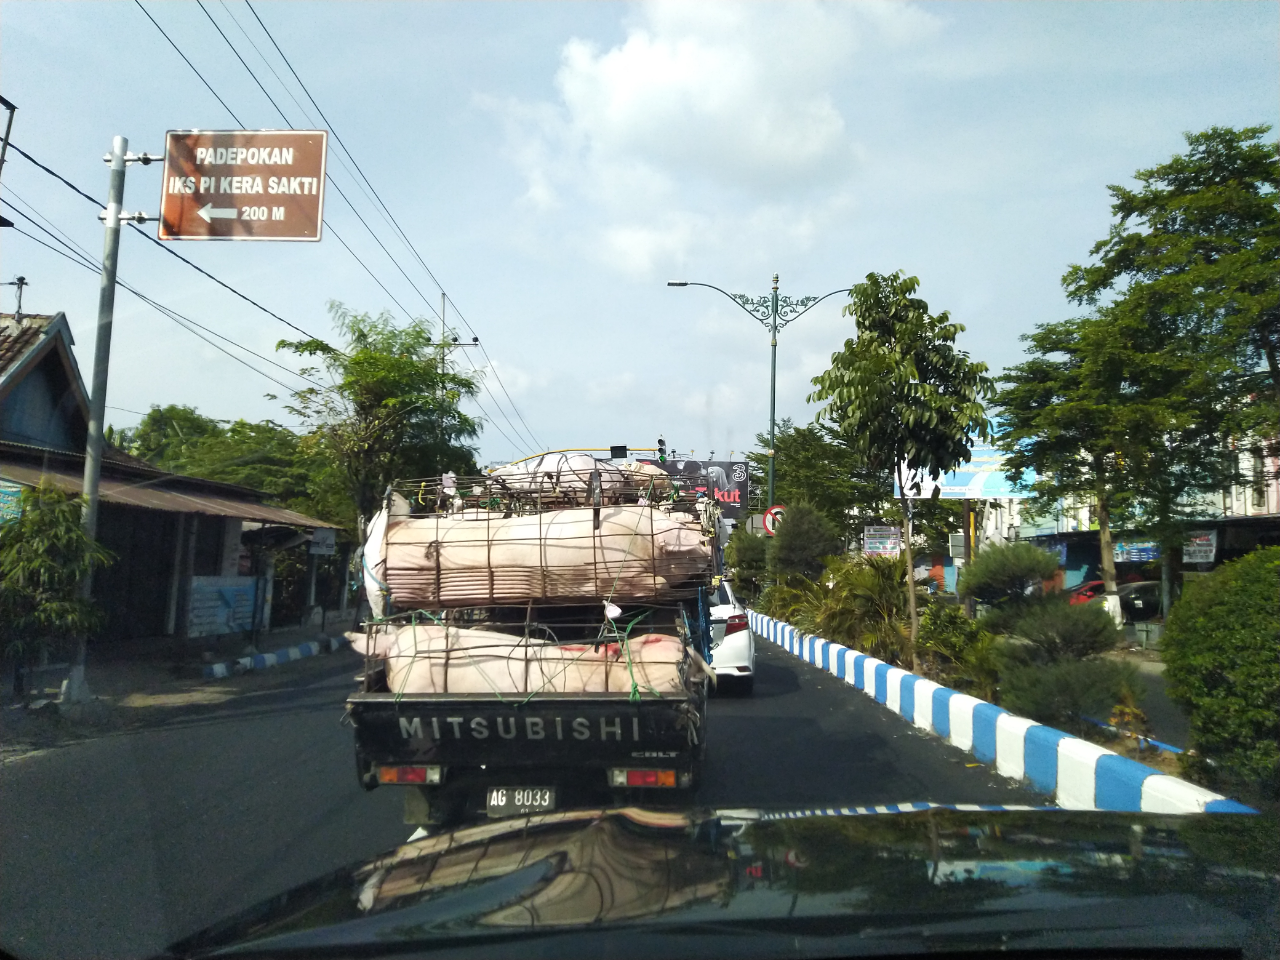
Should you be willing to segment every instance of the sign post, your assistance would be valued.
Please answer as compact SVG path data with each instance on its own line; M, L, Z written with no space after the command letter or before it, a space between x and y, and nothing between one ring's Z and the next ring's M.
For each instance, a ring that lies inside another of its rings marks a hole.
M317 241L321 239L328 132L284 130L254 131L168 131L167 132L159 234L161 240L248 240Z

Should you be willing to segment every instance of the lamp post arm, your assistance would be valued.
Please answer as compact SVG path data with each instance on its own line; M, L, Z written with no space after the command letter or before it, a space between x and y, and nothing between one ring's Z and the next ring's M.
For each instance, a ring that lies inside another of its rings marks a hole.
M768 328L771 321L771 304L769 298L760 298L754 302L744 294L732 294L714 285L698 282L689 281L685 282L669 282L667 286L695 286L708 288L719 292L737 305L741 309ZM752 309L748 304L752 304L756 309Z
M779 329L806 313L825 299L838 294L847 294L852 287L847 287L836 290L816 298L804 298L799 301L792 301L788 298L784 298L784 302L780 305L779 318ZM787 313L783 312L788 308L792 308L795 312Z

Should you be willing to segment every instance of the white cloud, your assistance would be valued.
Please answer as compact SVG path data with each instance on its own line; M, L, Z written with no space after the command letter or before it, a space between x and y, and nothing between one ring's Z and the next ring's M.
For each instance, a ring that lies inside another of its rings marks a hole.
M670 269L723 240L742 248L764 240L775 251L779 242L803 250L826 210L847 206L848 186L865 153L850 133L854 123L836 103L858 104L846 91L854 59L869 42L894 49L936 32L938 20L918 8L898 3L823 4L819 3L749 4L655 2L634 7L624 40L608 48L574 37L563 46L555 83L560 98L555 104L506 104L512 158L526 178L525 204L539 215L569 207L589 221L579 232L583 249L624 275L640 278Z

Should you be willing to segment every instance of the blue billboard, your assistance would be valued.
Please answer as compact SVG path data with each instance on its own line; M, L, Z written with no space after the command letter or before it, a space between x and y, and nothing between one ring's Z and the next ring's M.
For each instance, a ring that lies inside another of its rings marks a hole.
M935 488L940 488L938 495L940 499L968 499L979 500L1002 499L1025 499L1032 496L1030 489L1019 489L1009 482L1004 470L1006 454L987 443L973 446L971 460L954 471L941 475L936 482L925 475L913 479L919 480L919 491L909 490L909 497L921 499L933 498ZM1021 480L1029 488L1036 478L1033 471L1025 470ZM900 495L895 479L895 497Z

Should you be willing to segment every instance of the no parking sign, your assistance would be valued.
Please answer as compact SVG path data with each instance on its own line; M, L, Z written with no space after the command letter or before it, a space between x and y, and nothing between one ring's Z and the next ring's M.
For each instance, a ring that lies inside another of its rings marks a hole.
M769 508L763 516L763 524L766 535L771 536L775 535L778 521L782 518L786 508L782 505L776 505Z

